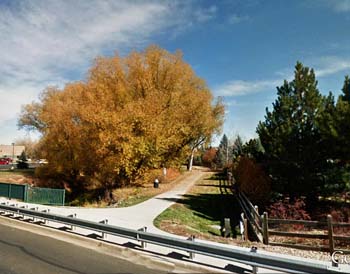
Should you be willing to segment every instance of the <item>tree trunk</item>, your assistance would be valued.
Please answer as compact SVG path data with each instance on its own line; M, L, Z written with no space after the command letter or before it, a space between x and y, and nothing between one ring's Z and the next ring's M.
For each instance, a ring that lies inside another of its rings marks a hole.
M193 163L194 154L194 150L192 150L188 163L187 169L188 171L192 171Z

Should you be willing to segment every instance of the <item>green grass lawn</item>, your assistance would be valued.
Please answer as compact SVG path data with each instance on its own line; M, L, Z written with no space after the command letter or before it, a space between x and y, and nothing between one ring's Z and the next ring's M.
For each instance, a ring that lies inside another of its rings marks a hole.
M186 236L194 235L198 238L211 239L221 237L221 228L223 224L224 218L236 219L236 215L238 209L233 196L228 187L224 186L222 181L211 173L209 173L208 178L198 181L184 197L157 217L154 222L155 226L168 232ZM237 224L232 221L230 226L235 227Z

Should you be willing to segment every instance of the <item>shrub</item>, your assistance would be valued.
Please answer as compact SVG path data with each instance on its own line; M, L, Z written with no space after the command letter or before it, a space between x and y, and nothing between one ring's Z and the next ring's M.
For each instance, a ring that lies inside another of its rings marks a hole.
M285 198L282 200L280 200L276 202L269 206L268 211L271 218L283 219L302 220L311 220L310 216L305 209L305 202L301 199L296 199L292 201L291 202L289 198Z
M269 176L265 172L262 167L253 160L247 157L240 157L238 160L238 164L234 166L234 175L237 184L240 190L244 192L250 199L253 203L264 204L268 200L270 191L271 183Z
M214 169L216 165L215 164L215 159L217 151L218 150L214 148L210 148L206 150L202 156L202 162L204 166L209 167L213 169Z
M289 198L285 198L276 202L269 206L268 211L270 218L285 219L300 220L311 220L311 218L305 209L305 202L301 199L297 199L292 203ZM292 225L279 225L278 228L284 230L289 230L292 228L295 230L302 230L305 228L303 224L296 224Z
M284 219L305 220L309 220L311 219L309 215L305 209L305 202L301 199L297 199L293 202L291 202L289 198L285 198L282 200L280 200L276 202L269 206L268 211L270 217L273 218Z

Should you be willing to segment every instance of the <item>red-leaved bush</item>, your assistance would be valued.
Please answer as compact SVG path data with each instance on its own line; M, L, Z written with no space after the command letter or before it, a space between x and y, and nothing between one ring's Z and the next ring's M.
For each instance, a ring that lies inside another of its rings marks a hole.
M293 202L290 202L289 198L285 198L282 200L280 200L270 205L268 209L269 217L273 218L284 219L305 220L309 220L311 219L309 215L305 209L305 202L301 199L297 199Z
M311 218L307 211L305 209L305 202L301 199L296 199L295 201L291 202L289 198L285 198L282 200L280 200L276 202L269 206L267 210L268 210L269 218L283 219L300 220L311 220ZM302 230L305 226L301 224L297 224L295 225L286 225L280 226L281 229L288 230L292 228L295 230Z

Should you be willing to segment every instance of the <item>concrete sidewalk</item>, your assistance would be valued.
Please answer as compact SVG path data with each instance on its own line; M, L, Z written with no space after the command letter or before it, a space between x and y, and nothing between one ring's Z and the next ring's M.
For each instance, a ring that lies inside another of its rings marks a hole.
M157 229L153 224L153 220L166 209L173 204L185 194L192 185L206 175L206 172L196 170L191 172L191 174L183 179L181 183L171 190L158 195L148 200L133 206L122 208L94 208L72 207L64 207L48 206L29 204L27 205L34 207L39 207L39 210L50 209L51 213L66 215L77 214L77 218L79 218L94 221L100 221L104 219L108 219L108 223L114 225L134 229L138 229L146 226L148 232L166 233Z

